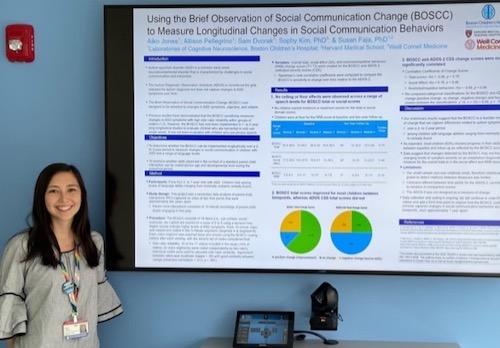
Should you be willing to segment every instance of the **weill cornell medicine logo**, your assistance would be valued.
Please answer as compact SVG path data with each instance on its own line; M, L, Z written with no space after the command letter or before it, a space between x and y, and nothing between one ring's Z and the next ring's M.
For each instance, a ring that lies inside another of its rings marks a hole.
M476 45L474 40L472 39L467 39L465 42L465 48L469 50L473 50L474 49Z
M481 13L483 18L487 20L492 20L495 16L496 11L494 6L490 4L486 4L482 9Z

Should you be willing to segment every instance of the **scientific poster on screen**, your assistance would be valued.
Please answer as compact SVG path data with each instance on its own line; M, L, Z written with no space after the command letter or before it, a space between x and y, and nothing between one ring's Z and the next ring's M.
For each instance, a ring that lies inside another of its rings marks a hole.
M500 65L500 19L494 16L494 9L483 4L418 6L282 7L152 8L134 9L135 159L136 267L185 268L482 272L500 272L500 85L497 78Z

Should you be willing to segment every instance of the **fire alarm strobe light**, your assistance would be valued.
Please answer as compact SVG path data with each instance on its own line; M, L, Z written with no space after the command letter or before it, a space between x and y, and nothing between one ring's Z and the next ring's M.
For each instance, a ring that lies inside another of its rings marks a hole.
M14 62L31 62L35 59L34 50L34 31L33 26L26 24L14 24L6 26L6 54L9 61Z

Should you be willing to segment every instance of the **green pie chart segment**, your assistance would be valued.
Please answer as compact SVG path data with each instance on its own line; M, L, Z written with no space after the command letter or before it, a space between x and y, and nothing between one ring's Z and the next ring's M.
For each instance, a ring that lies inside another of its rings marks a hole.
M321 235L321 228L318 219L310 212L303 210L297 210L290 213L283 219L280 231L282 243L284 244L286 248L292 252L299 254L303 254L311 251L318 245Z

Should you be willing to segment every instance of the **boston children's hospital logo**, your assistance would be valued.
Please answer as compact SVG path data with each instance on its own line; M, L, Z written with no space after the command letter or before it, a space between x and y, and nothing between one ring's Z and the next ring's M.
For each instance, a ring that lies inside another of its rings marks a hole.
M486 4L482 9L481 13L483 18L487 20L490 20L494 18L495 16L496 11L494 6L490 4Z

